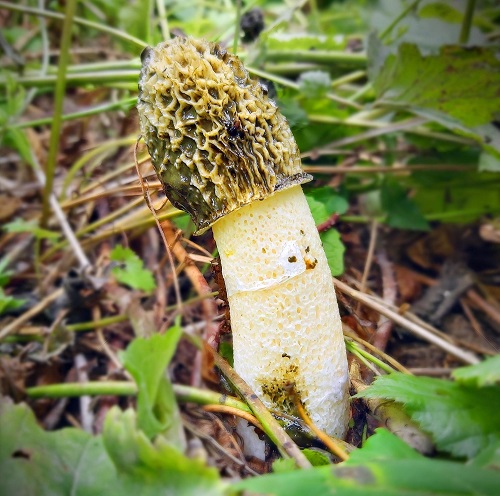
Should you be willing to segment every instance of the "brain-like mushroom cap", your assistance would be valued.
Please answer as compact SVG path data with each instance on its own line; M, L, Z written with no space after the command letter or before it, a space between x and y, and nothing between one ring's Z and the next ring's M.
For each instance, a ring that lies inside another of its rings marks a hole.
M192 39L176 38L144 51L142 56L143 64L139 85L138 109L142 135L147 145L155 171L163 184L166 195L174 205L190 214L199 232L203 232L219 218L255 200L262 200L279 190L308 181L312 178L302 171L299 151L288 124L273 101L268 98L265 86L250 78L240 60L216 44Z

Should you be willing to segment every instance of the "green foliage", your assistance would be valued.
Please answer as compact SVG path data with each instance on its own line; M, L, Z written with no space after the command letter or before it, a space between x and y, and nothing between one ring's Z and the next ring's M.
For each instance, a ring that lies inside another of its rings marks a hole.
M22 306L25 302L25 300L16 298L10 295L6 295L2 287L0 287L0 315L6 312L13 310Z
M102 435L104 446L115 466L117 471L117 481L121 482L126 491L121 494L145 494L149 495L168 494L183 496L195 496L201 494L212 496L221 495L224 487L220 481L217 469L208 467L201 461L185 457L179 449L160 436L152 443L142 431L137 428L136 415L132 408L123 412L114 406L109 412L106 418Z
M156 286L152 273L143 267L143 261L130 249L116 244L111 253L111 261L121 262L121 266L112 268L112 275L120 282L126 284L132 288L147 291L152 291Z
M267 494L275 496L301 496L305 494L351 496L377 495L376 496L406 495L433 496L437 494L448 495L475 495L494 496L500 483L500 473L494 471L447 461L426 459L409 448L395 436L384 430L379 430L367 442L365 447L351 454L349 461L335 466L324 466L302 471L288 471L247 479L235 484L233 488L260 494Z
M298 81L300 92L304 95L310 98L321 98L329 91L331 84L331 79L329 73L322 71L307 71L309 72L304 72L299 76Z
M341 214L347 210L348 204L345 198L335 193L333 189L328 187L323 187L312 190L306 194L307 201L315 222L318 225L328 220L334 213ZM343 256L345 248L340 238L338 231L334 229L329 229L319 234L327 257L328 263L333 275L340 275L344 272Z
M484 387L480 389L455 382L432 378L411 376L400 373L378 377L372 386L357 395L358 397L373 398L382 398L402 403L406 412L419 424L423 430L431 434L438 448L450 453L454 456L472 458L492 444L500 441L500 426L497 416L500 406L500 386Z
M487 358L482 362L478 364L460 368L453 371L452 376L457 382L466 386L479 387L491 386L500 382L500 354Z
M418 46L406 43L400 45L396 54L387 55L387 49L372 36L370 47L370 75L377 97L378 104L405 109L427 118L468 137L474 138L492 153L500 154L500 132L491 122L495 120L500 110L500 96L497 90L500 85L500 61L496 54L496 49L487 47L466 48L458 46L442 46L438 54L423 56Z
M43 239L54 240L60 237L59 233L45 229L39 227L36 221L26 221L20 218L18 218L13 221L4 225L3 227L6 232L13 233L28 233L32 234L35 238L39 239Z
M414 201L408 197L406 192L400 184L398 180L386 174L381 190L381 205L383 210L387 215L386 221L388 225L396 228L412 230L429 230L429 225Z
M137 411L138 427L148 438L152 438L161 433L165 437L178 446L183 446L185 442L177 404L170 381L166 377L166 369L172 358L182 333L182 329L178 322L163 335L157 334L149 338L136 338L121 355L121 359L125 368L133 377L138 387Z
M0 477L2 481L1 494L8 494L49 496L66 494L120 496L126 494L139 494L145 496L155 496L159 494L170 494L192 496L200 494L221 495L224 488L215 469L206 467L201 461L189 459L160 436L154 444L137 428L135 414L131 409L121 413L117 406L110 410L106 419L102 436L93 436L80 429L69 428L47 433L38 424L31 410L26 404L14 405L2 398L0 405Z

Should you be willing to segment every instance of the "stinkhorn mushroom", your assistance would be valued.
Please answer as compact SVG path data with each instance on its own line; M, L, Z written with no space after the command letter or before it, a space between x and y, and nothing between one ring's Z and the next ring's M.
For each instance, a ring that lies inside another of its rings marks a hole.
M219 251L228 300L233 338L234 368L268 406L289 413L295 411L290 392L291 385L314 423L329 434L344 437L348 420L348 371L340 317L331 274L321 242L301 185L312 178L302 170L299 151L288 124L274 102L268 98L266 86L250 78L239 59L217 44L191 39L176 38L144 51L137 106L140 118L141 131L157 174L171 203L189 213L200 233L211 227Z

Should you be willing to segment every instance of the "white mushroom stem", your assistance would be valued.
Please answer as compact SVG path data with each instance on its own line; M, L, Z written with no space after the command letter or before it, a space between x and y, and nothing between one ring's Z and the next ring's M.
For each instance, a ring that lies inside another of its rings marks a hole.
M315 224L300 186L292 186L261 201L256 201L226 215L213 225L213 232L219 251L230 310L235 370L253 389L267 406L284 411L293 411L293 402L289 395L291 383L314 423L328 434L342 438L347 428L348 416L348 370L340 317L330 270Z

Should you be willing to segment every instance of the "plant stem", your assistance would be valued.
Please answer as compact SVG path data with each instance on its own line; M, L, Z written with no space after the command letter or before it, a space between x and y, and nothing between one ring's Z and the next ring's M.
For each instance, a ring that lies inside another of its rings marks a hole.
M464 45L468 43L471 28L474 15L476 0L468 0L467 3L465 12L461 27L459 38L459 43Z
M74 23L92 28L112 35L118 38L135 44L142 48L146 47L147 43L125 32L109 26L77 17L73 18ZM7 10L20 12L26 14L30 14L64 21L65 15L53 11L28 7L7 2L0 0L0 7Z
M205 346L206 351L213 357L214 363L221 371L228 380L243 397L252 411L252 412L264 427L266 433L284 457L294 459L298 467L303 468L310 468L311 464L292 440L252 390L225 360L209 346Z
M241 26L242 3L242 1L240 0L236 0L236 11L235 28L233 42L233 55L237 55Z
M380 40L384 40L390 33L395 26L412 10L420 3L420 0L415 0L407 6L384 30L379 37Z
M77 112L61 115L62 122L66 121L73 120L90 116L113 110L122 110L126 109L129 110L136 102L138 98L134 97L132 98L128 98L121 100L92 107ZM13 125L14 128L23 128L39 126L50 124L53 120L54 116L34 120L22 122Z
M156 0L156 4L159 16L160 27L163 39L168 40L171 38L168 21L168 17L166 12L164 0Z
M309 62L314 62L318 63L350 65L365 67L367 62L366 54L362 53L352 53L340 51L326 50L317 50L313 51L307 50L269 50L266 52L267 60L280 61Z
M61 41L61 48L58 67L58 73L56 82L54 102L54 108L48 154L45 169L45 183L43 195L43 201L40 225L42 228L46 225L50 211L50 198L52 194L55 170L57 163L62 122L63 105L66 87L66 70L69 60L69 51L71 43L71 34L76 7L77 0L67 0L66 5L66 10Z

